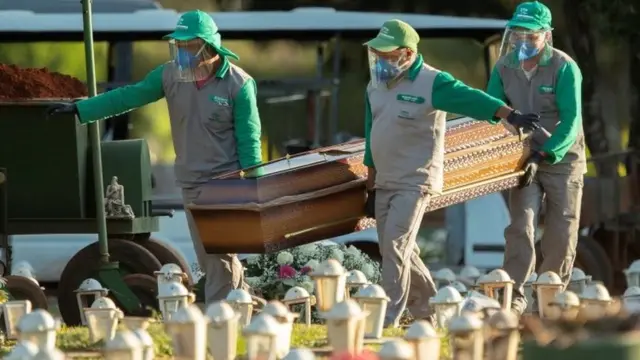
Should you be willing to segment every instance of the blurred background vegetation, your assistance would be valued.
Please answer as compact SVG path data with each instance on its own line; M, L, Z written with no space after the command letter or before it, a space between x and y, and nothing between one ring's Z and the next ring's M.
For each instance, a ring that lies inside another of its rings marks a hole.
M593 0L543 0L554 12L554 40L557 46L573 55L585 45L589 53L578 57L587 84L595 85L586 90L592 93L585 101L585 124L591 140L590 147L597 152L618 150L626 146L628 129L632 118L630 110L636 102L630 75L634 54L631 39L635 39L634 25L627 24L621 15L633 9L635 1L615 1L603 8L605 1ZM367 1L361 0L158 0L163 7L183 11L198 9L207 11L250 10L287 10L301 6L329 6L340 10L387 11L501 18L507 19L520 0L457 0L448 2L428 0ZM240 55L241 60L237 63L257 79L304 76L314 77L316 66L316 44L287 41L258 42L248 39L244 41L228 41L224 44ZM483 56L483 44L467 39L423 39L420 49L427 62L436 67L445 70L474 87L484 88L487 81ZM368 77L365 55L361 42L342 42L341 85L339 95L339 129L355 136L363 136L363 93ZM34 43L30 44L0 44L0 62L16 64L23 67L44 67L85 80L83 47L82 43ZM132 135L148 139L154 163L173 163L174 155L165 100L161 100L132 112ZM305 138L307 131L306 101L300 101L268 105L262 101L260 105L265 141L278 145L291 138ZM133 70L134 80L140 80L147 72L168 59L168 48L164 41L139 42L134 45ZM99 82L107 79L107 45L99 42L96 47L97 76ZM331 44L327 44L325 55L325 71L331 72ZM276 157L283 155L277 146L276 151L264 156ZM326 118L330 98L326 97L324 112Z

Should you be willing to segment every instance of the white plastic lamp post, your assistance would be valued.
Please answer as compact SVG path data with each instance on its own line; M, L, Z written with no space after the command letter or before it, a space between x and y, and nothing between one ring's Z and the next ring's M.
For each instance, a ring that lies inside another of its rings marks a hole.
M468 290L466 285L461 281L455 281L450 285L453 287L459 292L462 297L466 297L468 293Z
M525 313L531 313L534 311L534 307L533 284L537 279L538 276L536 272L532 272L532 273L524 284L523 287L525 298L527 302L527 306L525 310Z
M384 320L389 299L381 286L376 284L371 284L359 289L359 290L354 296L354 300L356 300L362 310L368 313L365 322L364 337L368 339L378 339L382 337Z
M456 359L483 360L484 356L483 322L478 316L470 313L464 313L450 320L448 327L450 336L450 340L453 358Z
M286 291L283 301L281 302L284 304L291 310L291 306L300 304L304 304L304 310L305 324L309 327L311 324L311 306L315 304L315 297L310 295L308 291L300 286L295 286Z
M484 283L488 281L489 277L489 274L484 274L482 275L476 279L476 284L475 282L474 290L484 295L489 296L491 295L489 294L485 294Z
M451 286L444 286L438 290L434 297L429 299L429 305L434 308L437 321L439 327L444 329L450 319L460 314L461 303L463 299L457 290Z
M625 275L627 284L627 287L636 286L640 287L640 260L635 260L627 269L623 271Z
M26 341L19 341L12 350L3 360L18 360L31 359L35 357L38 352L38 346L30 342Z
M460 272L458 276L458 279L464 283L467 287L473 287L475 284L477 280L481 275L480 271L475 267L470 265L466 265Z
M572 321L576 319L580 311L580 300L578 295L572 291L566 290L568 291L558 292L546 310L546 318L553 320L559 320L559 319Z
M233 360L236 358L239 323L240 316L227 302L221 301L210 304L206 311L206 316L208 321L207 340L209 352L215 360Z
M558 292L562 291L564 286L562 280L555 272L548 271L539 275L537 279L533 284L534 291L536 291L539 316L542 318L546 318L546 311Z
M479 280L480 281L479 285L483 288L483 293L488 296L501 302L502 308L506 310L510 310L512 298L512 294L514 281L510 277L506 271L502 269L495 269Z
M408 343L412 345L414 353L416 359L421 360L440 360L441 341L440 337L430 322L423 320L417 320L410 326L404 336L404 338Z
M251 322L253 310L253 301L250 294L246 290L242 289L234 289L229 292L226 298L226 302L230 304L234 310L240 315L240 320L241 327L245 327Z
M243 335L246 340L247 360L275 360L277 357L277 339L279 328L278 323L271 315L260 313L243 329Z
M147 330L150 324L153 320L152 318L142 317L124 317L122 320L124 326L136 335L139 341L142 348L142 360L153 360L155 355L154 352L154 345L153 340Z
M324 314L326 320L327 334L330 345L334 353L339 353L360 354L363 348L365 319L368 313L362 310L355 300L348 299L334 305L330 311Z
M592 283L586 287L583 293L579 295L580 297L581 307L580 316L586 320L596 320L608 315L608 307L612 304L612 299L608 291L604 285L600 283Z
M51 348L56 346L56 332L59 327L59 322L54 319L46 310L40 309L36 309L21 317L17 325L18 337L20 342L29 342L34 344L39 348Z
M143 349L139 339L132 331L126 330L117 331L112 339L106 341L103 351L104 360L142 360Z
M572 271L570 280L568 285L566 289L573 292L576 294L580 294L583 292L587 285L591 280L591 276L587 276L583 270L574 267Z
M284 357L290 350L291 337L293 329L293 323L297 315L289 311L289 309L282 303L278 301L269 301L263 308L262 312L271 315L278 323L280 327L279 334L277 338L277 357L280 358Z
M352 289L357 289L361 288L369 283L365 275L361 271L357 270L352 270L347 272L346 279L346 296L349 296Z
M320 264L316 270L308 275L315 281L316 306L320 314L330 311L334 305L345 300L346 276L344 269L340 263L334 259L328 259Z
M37 280L34 275L34 270L32 266L26 261L22 260L15 263L12 267L11 275L24 277L27 278L39 286L39 282Z
M297 349L293 349L282 359L285 360L315 360L315 356L313 352L311 350L304 348L299 348Z
M31 302L28 300L15 300L13 301L7 301L1 305L2 313L4 317L6 333L6 338L9 339L14 340L18 338L17 325L20 319L27 313L31 312L32 306Z
M39 352L32 358L30 359L35 360L66 360L67 358L64 353L60 350L54 347L55 348L45 348L39 349Z
M490 345L487 351L487 358L499 360L517 360L520 340L519 325L519 321L518 316L509 310L503 309L495 313L488 319L487 324L491 332L490 341Z
M443 268L435 272L433 278L435 283L436 289L440 289L442 287L450 285L452 282L456 280L456 276L455 274L451 269L447 268Z
M90 339L93 343L103 339L108 341L114 337L117 329L118 322L123 316L122 311L118 309L114 302L110 298L102 297L94 301L90 308L86 308L83 310L86 318L89 331Z
M109 290L103 287L98 280L92 278L88 278L83 281L75 292L82 325L87 325L87 321L84 313L84 309L90 307L96 299L107 296L109 291Z
M415 359L415 356L413 348L410 344L405 341L401 339L395 339L384 342L378 353L378 357L382 360L411 360Z
M193 304L184 307L180 307L165 324L166 332L171 336L175 357L194 360L204 360L206 357L207 321L198 306Z
M164 283L177 282L184 283L188 280L188 276L182 270L180 266L172 263L164 264L159 271L154 272L155 277L156 276L158 284Z
M183 284L177 281L173 281L159 285L159 292L157 297L159 301L159 305L164 321L170 320L174 313L180 309L188 306L194 301L195 295L188 290Z
M626 311L630 313L635 313L640 312L640 287L633 286L626 289L622 297L623 305Z

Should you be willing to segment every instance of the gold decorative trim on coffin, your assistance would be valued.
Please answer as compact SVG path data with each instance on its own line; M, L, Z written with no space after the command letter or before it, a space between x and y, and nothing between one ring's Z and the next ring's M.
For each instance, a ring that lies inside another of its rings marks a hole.
M212 179L204 186L195 204L187 205L193 215L205 249L210 253L254 253L271 252L352 232L359 219L364 216L365 186L367 169L362 163L364 155L364 140L359 140L272 161L255 167L222 175ZM444 183L443 193L432 198L428 212L516 186L521 174L519 170L529 152L528 141L523 141L500 124L496 125L471 120L450 122L445 138Z

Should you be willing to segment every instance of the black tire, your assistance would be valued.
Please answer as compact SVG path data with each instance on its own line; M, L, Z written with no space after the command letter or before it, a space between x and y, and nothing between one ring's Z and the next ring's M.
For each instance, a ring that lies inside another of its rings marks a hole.
M124 313L128 316L135 316L150 317L153 315L153 311L159 311L159 308L157 298L157 281L155 277L145 274L128 274L123 277L124 282L137 297L140 303L140 308ZM118 307L124 311L124 307L119 303L115 297L110 296L118 306Z
M58 304L62 318L67 326L77 326L81 324L80 314L78 309L75 291L86 278L98 278L98 274L101 264L99 246L98 241L87 246L76 253L65 267L60 277L58 288ZM151 276L162 267L155 255L141 245L129 240L115 239L109 239L109 252L111 261L119 262L121 272L133 274L145 274Z
M574 266L582 270L588 275L592 276L593 280L601 281L609 290L613 284L613 271L612 266L604 250L593 238L580 236L578 241ZM543 258L541 251L541 241L535 243L536 259L536 271L538 274Z
M194 284L189 265L183 257L174 249L162 242L151 238L141 241L138 243L155 255L162 265L170 263L177 264L188 277L188 283L184 285L188 288L192 288Z
M602 281L605 286L611 291L615 285L614 276L614 270L613 265L606 251L593 237L587 236L581 236L578 243L580 247L580 244L591 253L600 268L601 275L598 279L594 277L594 280Z
M9 293L14 300L30 300L33 309L41 309L48 310L48 300L43 290L34 282L28 278L20 276L9 275L4 277L6 281L6 286L5 290Z

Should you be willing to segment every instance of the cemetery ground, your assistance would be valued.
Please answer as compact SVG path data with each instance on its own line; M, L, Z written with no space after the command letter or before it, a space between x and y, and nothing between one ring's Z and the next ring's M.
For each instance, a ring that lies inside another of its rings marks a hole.
M91 344L89 337L89 330L85 327L67 327L63 325L58 332L57 339L57 348L66 353L68 358L75 359L101 359L100 349L102 348L102 343ZM313 324L309 327L303 324L295 324L291 341L291 348L309 348L315 351L318 358L329 357L326 338L326 326L319 324ZM171 339L164 331L162 323L158 321L151 324L147 330L154 340L156 359L161 360L173 359ZM373 351L377 351L383 341L387 338L400 337L404 335L405 329L386 329L383 333L383 339L375 344L367 344L366 349ZM0 358L9 354L15 344L15 341L6 341L0 347ZM60 317L57 307L57 301L56 297L50 297L49 312L56 318ZM441 359L449 359L448 338L442 337ZM240 334L237 349L238 356L242 357L246 352L244 340ZM204 304L198 304L203 310Z

